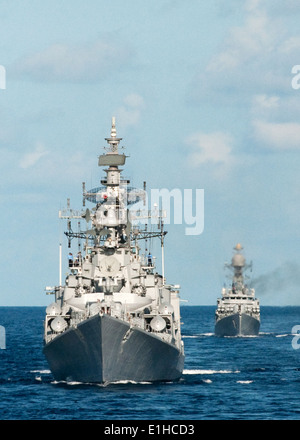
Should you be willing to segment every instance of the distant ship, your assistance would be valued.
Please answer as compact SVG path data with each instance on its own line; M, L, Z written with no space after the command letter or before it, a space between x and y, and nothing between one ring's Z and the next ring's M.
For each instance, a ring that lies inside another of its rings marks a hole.
M255 290L246 286L244 278L244 273L252 264L247 265L244 256L241 254L242 248L241 244L237 244L234 248L235 253L230 264L224 265L233 271L233 275L231 287L222 289L222 297L217 302L217 308L215 318L215 336L245 336L258 335L260 326L260 307L258 299L255 298Z
M181 336L179 285L167 285L164 274L164 245L165 235L162 210L147 211L141 227L141 210L133 211L128 207L143 199L145 192L128 186L129 181L122 179L119 167L125 164L126 156L118 151L120 139L116 133L115 118L112 118L111 137L107 138L106 154L100 155L98 165L105 166L106 177L100 181L103 186L86 191L83 183L83 199L95 203L93 210L74 211L69 207L60 213L60 217L68 220L67 236L70 248L73 237L85 242L76 259L69 253L69 271L63 286L61 280L59 286L46 288L47 293L55 295L55 301L47 307L44 325L44 353L56 381L74 381L88 383L109 383L121 381L146 382L178 380L182 374L184 363L184 348ZM162 251L162 274L158 273L150 245L155 237L159 238ZM70 221L75 218L87 223L85 230L73 231ZM146 224L154 214L156 230L150 229ZM144 254L140 244L144 242Z

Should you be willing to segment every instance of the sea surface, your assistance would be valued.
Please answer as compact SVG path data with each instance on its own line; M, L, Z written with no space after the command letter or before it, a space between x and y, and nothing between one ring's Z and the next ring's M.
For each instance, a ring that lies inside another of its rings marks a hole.
M214 336L214 306L183 306L181 310L183 336L186 358L182 377L179 381L159 384L141 383L120 383L107 386L75 383L58 383L54 381L42 352L44 307L0 307L0 324L6 330L6 349L0 349L0 420L178 420L300 420L300 348L296 326L300 324L300 307L261 307L261 327L259 337L245 337L219 338Z

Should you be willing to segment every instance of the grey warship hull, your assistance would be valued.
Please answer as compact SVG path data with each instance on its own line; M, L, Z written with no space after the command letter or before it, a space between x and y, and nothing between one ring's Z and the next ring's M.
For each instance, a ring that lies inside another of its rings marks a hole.
M128 186L130 181L122 177L119 167L124 165L127 155L119 153L118 149L121 139L116 136L115 118L113 117L110 137L106 139L108 146L98 160L98 165L105 168L106 176L100 180L102 186L86 191L83 181L83 211L72 210L68 199L67 209L59 211L59 217L68 220L68 230L64 233L68 238L68 270L64 284L62 278L62 259L60 258L59 286L46 287L47 294L55 294L55 300L47 306L44 324L44 353L55 380L59 381L87 383L142 382L175 381L181 377L184 363L184 346L181 336L179 285L167 283L164 274L164 247L165 235L163 210L129 210L129 206L142 201L146 202L145 185L143 190ZM155 260L151 253L152 238L159 238L162 252L162 275L157 271ZM82 219L85 223L83 230L78 221L78 232L74 232L71 225L72 219ZM154 218L159 226L158 231L149 230L147 223ZM78 255L74 259L71 241L78 238ZM97 205L90 210L85 208L86 200Z
M74 381L86 383L110 383L123 380L136 382L147 381L151 382L158 381L171 381L179 379L182 373L184 361L184 355L174 346L155 335L137 327L132 327L127 323L111 316L98 314L80 323L77 327L71 328L48 343L44 346L44 353L56 381Z
M260 324L260 320L245 313L236 313L225 317L218 320L215 325L215 336L257 336L259 333Z

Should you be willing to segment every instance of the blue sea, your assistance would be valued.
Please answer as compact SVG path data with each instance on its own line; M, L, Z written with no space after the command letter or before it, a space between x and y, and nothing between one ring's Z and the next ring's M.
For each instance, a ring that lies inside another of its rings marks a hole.
M55 382L42 352L44 307L0 307L0 325L6 329L6 349L0 349L0 420L99 420L116 421L126 420L171 421L215 420L300 420L300 352L296 326L300 324L300 307L261 307L261 327L259 337L219 338L214 336L214 306L185 306L181 309L183 337L186 357L182 378L177 382L154 384L119 383L106 386L100 385Z

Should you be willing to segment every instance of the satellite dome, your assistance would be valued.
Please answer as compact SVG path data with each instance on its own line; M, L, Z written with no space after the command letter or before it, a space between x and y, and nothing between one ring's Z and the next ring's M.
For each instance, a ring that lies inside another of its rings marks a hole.
M61 309L58 303L52 302L46 309L46 314L49 315L59 315L61 313Z
M240 254L237 254L233 256L232 261L232 266L237 267L243 267L245 264L245 260L244 256Z
M160 305L158 310L160 314L172 314L174 311L174 309L172 305L168 303L164 303Z
M150 325L152 330L157 332L161 332L166 326L166 322L161 316L157 315L151 320Z
M89 310L90 316L94 316L98 314L100 310L100 304L97 302L93 302L95 303L90 304Z
M53 331L59 333L66 329L68 325L64 318L60 317L62 316L57 316L51 323L51 327Z

